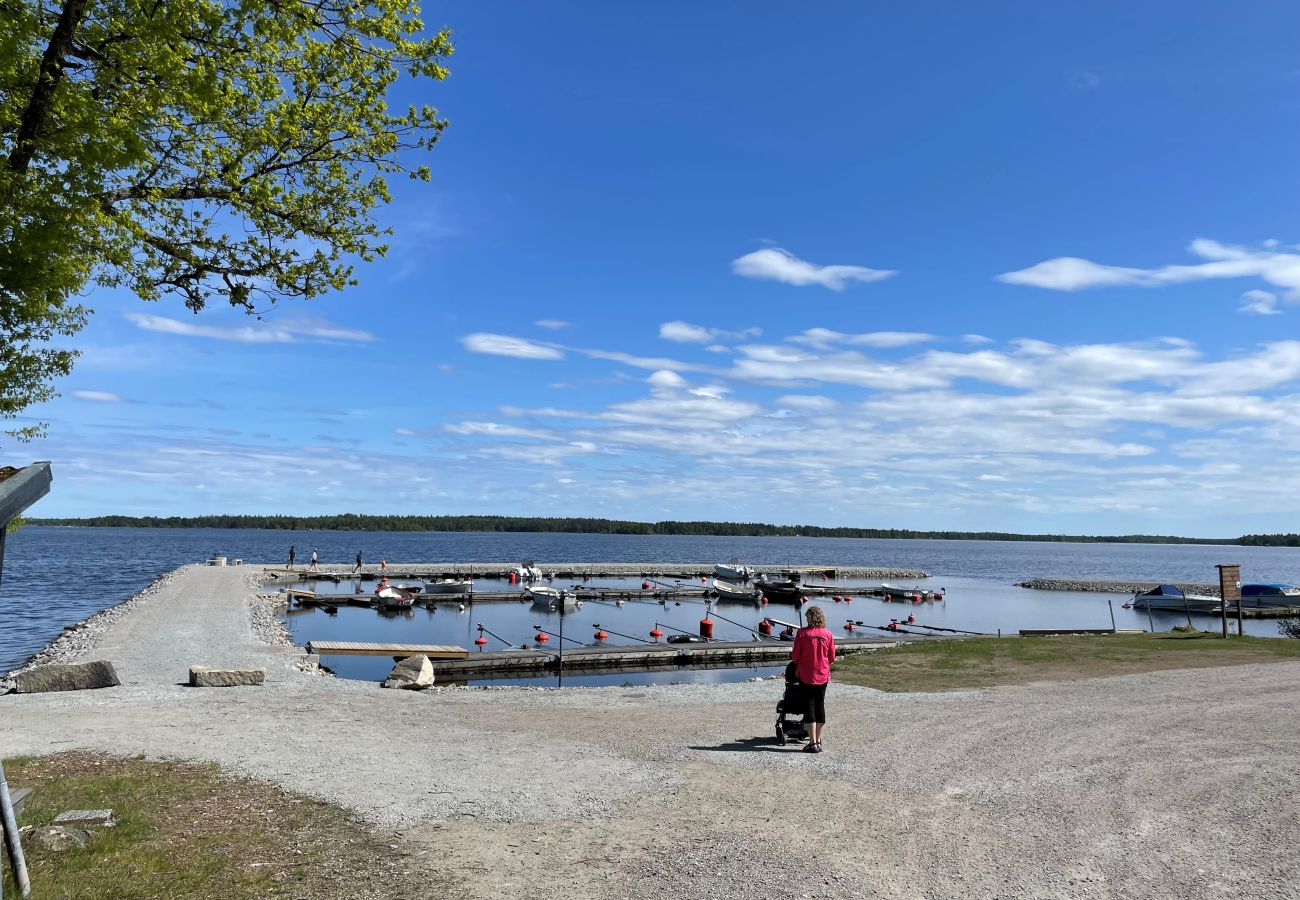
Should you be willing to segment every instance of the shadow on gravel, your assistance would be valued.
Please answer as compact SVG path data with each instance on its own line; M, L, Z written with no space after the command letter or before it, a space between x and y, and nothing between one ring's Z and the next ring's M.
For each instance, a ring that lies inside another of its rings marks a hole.
M741 739L712 746L690 745L687 749L707 751L736 752L773 752L782 753L800 750L800 745L788 745L784 747L775 744L773 738L767 737L754 737Z

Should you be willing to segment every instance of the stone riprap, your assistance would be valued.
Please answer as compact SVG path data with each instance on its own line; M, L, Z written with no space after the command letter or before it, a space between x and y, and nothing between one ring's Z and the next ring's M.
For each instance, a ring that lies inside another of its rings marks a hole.
M108 661L93 661L88 663L43 665L21 672L15 679L15 687L18 693L34 693L91 690L119 686L120 682L112 663Z
M1172 584L1185 592L1219 597L1220 591L1219 585L1208 583L1165 581L1167 582L1115 580L1035 578L1015 583L1019 587L1040 590L1080 592L1097 592L1131 594L1148 591L1160 584Z

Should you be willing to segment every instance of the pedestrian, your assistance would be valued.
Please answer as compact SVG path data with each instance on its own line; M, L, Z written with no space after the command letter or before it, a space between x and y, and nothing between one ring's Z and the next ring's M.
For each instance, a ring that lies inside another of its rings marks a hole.
M363 559L362 554L359 550L356 556L356 562L354 567L353 574L360 572L363 566Z
M380 567L380 572L383 573L386 571L386 560L382 558L379 565Z
M314 547L311 553L309 569L314 572L318 570L318 550Z
M803 748L804 752L822 753L822 731L826 721L825 696L830 677L831 665L836 657L834 636L826 627L825 613L819 606L811 606L806 615L807 625L796 633L791 658L795 662L797 675L802 684L807 702L806 722L809 732L809 744Z
M292 570L294 567L296 555L296 547L292 544L288 552L288 569Z

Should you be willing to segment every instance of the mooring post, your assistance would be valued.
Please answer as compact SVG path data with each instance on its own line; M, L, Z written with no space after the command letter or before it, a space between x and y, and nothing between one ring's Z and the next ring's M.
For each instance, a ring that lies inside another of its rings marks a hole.
M1219 570L1221 605L1222 634L1225 639L1228 635L1228 607L1233 600L1237 601L1240 621L1240 564L1222 564L1215 567Z
M1117 631L1113 607L1113 603L1111 599L1107 597L1108 608L1110 613L1110 617L1112 625L1112 633Z

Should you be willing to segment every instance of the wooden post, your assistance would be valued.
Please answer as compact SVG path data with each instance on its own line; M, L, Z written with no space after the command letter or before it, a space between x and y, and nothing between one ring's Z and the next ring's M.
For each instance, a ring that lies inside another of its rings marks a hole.
M1227 613L1230 602L1236 601L1238 605L1238 614L1240 623L1240 564L1221 564L1216 566L1219 571L1221 606L1222 632L1224 638L1228 636Z

